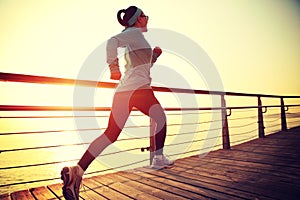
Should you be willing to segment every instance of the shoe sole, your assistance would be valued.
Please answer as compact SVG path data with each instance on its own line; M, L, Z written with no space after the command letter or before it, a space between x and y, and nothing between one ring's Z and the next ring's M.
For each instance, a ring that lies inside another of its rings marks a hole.
M149 168L156 169L169 169L173 167L174 167L174 163L173 165L169 165L159 166L152 166Z
M66 187L69 185L70 178L71 179L69 171L70 171L68 167L64 167L61 172L61 178L63 181L64 185L62 189L63 191L63 196L64 196L66 200L76 200L76 197L75 199L74 195L73 191L69 188Z

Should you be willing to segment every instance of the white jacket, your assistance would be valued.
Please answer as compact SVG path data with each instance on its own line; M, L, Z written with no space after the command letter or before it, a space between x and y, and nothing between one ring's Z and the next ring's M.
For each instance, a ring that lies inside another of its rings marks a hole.
M137 89L146 88L151 88L150 83L151 85L150 69L152 66L151 62L152 56L152 51L151 47L144 37L140 29L135 27L129 27L122 32L114 36L108 40L106 49L107 53L107 63L110 64L114 62L118 57L118 53L117 48L121 47L125 47L125 62L126 60L125 69L125 74L118 85L116 92L127 91L132 91Z

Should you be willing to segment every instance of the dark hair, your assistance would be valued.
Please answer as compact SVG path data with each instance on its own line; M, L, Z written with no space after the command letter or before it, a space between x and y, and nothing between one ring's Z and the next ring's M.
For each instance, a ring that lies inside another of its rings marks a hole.
M119 23L123 26L129 26L128 22L133 15L134 15L138 8L135 6L131 6L126 9L127 10L123 9L119 10L117 14L117 18ZM122 18L121 14L124 13L123 17ZM131 26L133 26L132 24Z

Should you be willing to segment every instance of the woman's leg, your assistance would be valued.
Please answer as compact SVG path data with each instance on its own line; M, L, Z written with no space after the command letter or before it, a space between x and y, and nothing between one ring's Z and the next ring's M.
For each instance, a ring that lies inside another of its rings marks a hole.
M166 120L166 116L164 110L161 106L159 102L154 95L153 91L150 89L145 89L143 90L138 90L133 93L131 100L131 105L135 107L145 114L152 118L156 123L155 142L156 145L155 150L155 154L158 155L162 155L163 153L164 144L166 136L167 127Z
M94 159L108 146L116 141L122 130L129 116L130 112L132 108L129 104L130 93L120 92L122 93L116 93L114 97L112 108L109 119L108 126L104 133L94 140L91 144L78 163L79 166L85 171Z
M78 163L78 165L69 167L64 167L61 172L61 178L63 181L63 186L62 188L63 192L63 196L67 199L79 199L79 190L82 179L84 172L95 158L109 145L116 141L119 135L125 124L130 112L132 107L129 107L129 99L130 95L123 93L116 93L114 97L111 114L110 114L108 126L105 132L99 137L94 140L90 145L88 149L84 154Z

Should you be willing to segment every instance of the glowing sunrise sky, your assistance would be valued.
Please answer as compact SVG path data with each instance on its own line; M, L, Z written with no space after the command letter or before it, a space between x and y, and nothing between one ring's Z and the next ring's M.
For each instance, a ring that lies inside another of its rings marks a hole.
M82 63L97 46L122 30L116 19L116 14L119 9L126 8L131 5L137 5L150 17L148 27L166 29L180 33L196 42L204 49L215 64L219 73L226 91L291 95L300 95L300 89L300 6L297 1L287 0L188 0L184 1L176 0L153 0L149 1L143 0L132 1L116 0L111 1L99 0L26 0L22 1L16 0L0 0L0 22L1 26L0 41L0 72L6 72L61 77L76 78ZM166 59L163 63L176 68L176 63Z

